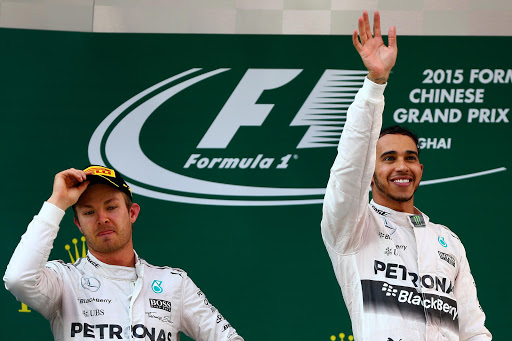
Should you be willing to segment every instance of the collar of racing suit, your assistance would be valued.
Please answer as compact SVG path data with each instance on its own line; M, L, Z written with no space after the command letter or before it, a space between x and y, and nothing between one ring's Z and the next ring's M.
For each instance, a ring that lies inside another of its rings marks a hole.
M370 203L370 204L375 211L380 215L385 217L389 216L396 223L400 226L409 226L413 227L411 224L409 217L414 215L409 213L396 211L389 208L385 206L380 205L374 202L373 198ZM418 214L415 215L420 215L424 218L425 226L429 221L429 217L418 209L417 207L414 207Z
M98 260L95 256L88 252L85 260L88 266L92 268L94 272L101 276L105 278L117 280L134 281L139 277L142 277L143 271L143 267L140 259L134 249L135 257L135 267L129 267L114 265L107 264Z

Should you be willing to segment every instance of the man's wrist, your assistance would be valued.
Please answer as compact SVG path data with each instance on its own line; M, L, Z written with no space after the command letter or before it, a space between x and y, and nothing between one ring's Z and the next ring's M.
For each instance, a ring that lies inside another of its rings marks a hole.
M370 72L367 76L368 79L373 82L380 85L385 84L386 84L389 77L389 75L372 75Z
M70 205L62 200L60 200L52 195L46 202L47 202L59 208L64 211L66 211L70 206Z
M384 98L384 91L387 85L387 83L382 84L378 84L373 82L366 77L364 81L364 85L360 90L358 94L362 96L368 101L372 103L377 103L381 102Z

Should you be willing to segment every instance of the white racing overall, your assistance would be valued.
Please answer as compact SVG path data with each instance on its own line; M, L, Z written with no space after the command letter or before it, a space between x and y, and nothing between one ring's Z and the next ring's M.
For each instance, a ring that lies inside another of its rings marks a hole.
M183 270L167 267L157 267L147 263L136 255L136 268L110 265L101 262L89 253L86 258L81 258L74 264L69 264L59 261L47 261L64 212L50 203L45 203L39 214L33 219L11 259L4 277L5 285L18 299L39 312L50 321L55 340L131 340L174 341L179 340L180 330L195 340L221 341L244 341L192 281Z
M431 222L425 214L414 215L392 210L369 201L369 189L375 166L377 142L381 128L384 103L384 87L365 79L364 87L359 91L348 111L347 118L338 148L338 154L331 171L324 201L321 232L351 319L353 334L356 341L386 341L491 340L491 335L484 325L485 316L478 302L475 283L471 274L464 247L458 237L446 227Z

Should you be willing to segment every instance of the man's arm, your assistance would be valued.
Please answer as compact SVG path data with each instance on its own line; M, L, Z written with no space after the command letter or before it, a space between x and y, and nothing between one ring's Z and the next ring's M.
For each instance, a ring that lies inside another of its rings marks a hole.
M477 296L476 284L472 275L470 269L465 250L461 243L461 254L459 272L456 278L454 288L454 294L456 299L459 319L459 336L461 341L489 341L493 338L485 325L485 315L479 303Z
M185 333L191 337L198 341L243 341L243 339L230 324L208 300L204 294L193 282L187 275L184 280L183 290L182 325Z
M389 31L389 46L385 45L382 39L380 28L380 15L376 11L374 17L374 35L372 36L367 12L363 12L363 17L359 18L358 25L360 41L357 37L358 31L354 30L353 43L369 73L362 89L360 89L347 113L347 119L338 148L338 154L332 168L324 200L322 225L322 235L327 246L336 252L341 254L356 251L361 241L363 231L359 227L363 222L369 198L369 189L375 166L375 152L377 140L382 124L382 114L384 107L383 91L391 70L395 63L397 55L396 27L391 27Z
M47 261L59 229L59 225L64 215L65 210L76 202L89 183L85 181L85 172L72 169L57 174L54 182L52 196L44 204L39 214L35 216L13 254L4 276L5 287L18 299L22 301L48 318L59 307L62 288L59 274L57 269L44 267Z

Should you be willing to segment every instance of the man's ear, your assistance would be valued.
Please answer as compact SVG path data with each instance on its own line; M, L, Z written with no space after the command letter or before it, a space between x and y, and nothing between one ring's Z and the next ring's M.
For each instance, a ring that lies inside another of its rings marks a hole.
M130 216L130 220L132 224L135 223L140 212L140 206L136 203L132 203L129 210Z
M424 169L424 165L422 164L420 164L421 168L421 176L420 181L421 181Z
M83 234L82 229L80 225L79 221L75 215L74 220L75 225L79 228L79 229L82 234Z

